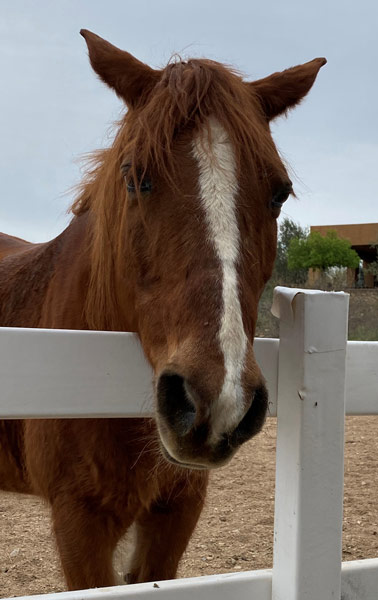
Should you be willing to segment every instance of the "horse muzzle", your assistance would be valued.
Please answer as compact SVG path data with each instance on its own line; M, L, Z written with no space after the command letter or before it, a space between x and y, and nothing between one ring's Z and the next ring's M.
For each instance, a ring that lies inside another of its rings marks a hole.
M199 394L194 387L185 377L178 373L167 369L161 373L157 382L157 422L163 455L168 461L186 468L207 469L221 466L228 462L239 447L260 431L265 420L268 403L268 395L265 385L250 386L245 395L243 415L231 424L229 419L222 419L217 410L217 419L228 423L224 431L219 431L214 420L213 402ZM232 411L230 406L223 402L222 411Z

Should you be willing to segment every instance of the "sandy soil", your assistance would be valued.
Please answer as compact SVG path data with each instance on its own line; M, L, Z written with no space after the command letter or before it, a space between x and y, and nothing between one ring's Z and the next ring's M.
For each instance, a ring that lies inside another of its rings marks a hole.
M179 576L185 577L272 567L272 545L274 500L275 420L271 419L261 434L243 447L229 466L213 473L206 507L180 567ZM1 493L0 501L0 597L5 597L65 590L54 543L51 537L48 508L36 498ZM344 560L378 557L378 506L376 501L378 489L378 417L351 417L347 419L346 440L344 533L343 546ZM119 560L125 561L125 545L119 551Z

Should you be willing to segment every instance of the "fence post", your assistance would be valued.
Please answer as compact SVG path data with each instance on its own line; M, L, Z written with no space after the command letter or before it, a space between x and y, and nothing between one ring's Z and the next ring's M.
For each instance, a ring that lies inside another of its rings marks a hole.
M348 305L348 294L276 288L273 311L280 319L279 373L278 378L276 490L272 600L341 600L341 572L345 391L345 369Z

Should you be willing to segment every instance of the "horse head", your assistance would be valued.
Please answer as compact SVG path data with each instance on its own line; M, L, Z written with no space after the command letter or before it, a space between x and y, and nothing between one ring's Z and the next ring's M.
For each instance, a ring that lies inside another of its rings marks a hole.
M128 110L114 143L102 165L102 189L110 191L106 206L99 206L113 226L112 238L102 248L102 258L112 244L116 287L116 303L131 328L138 332L145 353L154 370L156 397L156 420L163 454L171 462L192 468L209 468L224 464L242 444L261 429L267 411L267 394L263 378L254 356L253 343L259 298L272 272L276 249L277 219L282 205L293 191L289 176L272 140L269 122L298 104L310 89L325 59L320 58L257 81L247 82L235 71L213 61L198 59L173 61L161 70L155 70L90 32L83 29L93 70L126 102Z

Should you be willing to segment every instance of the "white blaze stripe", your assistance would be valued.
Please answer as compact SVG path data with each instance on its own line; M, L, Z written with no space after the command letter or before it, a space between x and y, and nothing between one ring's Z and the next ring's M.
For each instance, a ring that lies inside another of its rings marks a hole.
M242 319L238 288L237 265L239 254L240 239L236 213L235 199L238 188L234 152L227 133L219 123L212 119L210 123L210 141L205 130L203 138L197 136L193 144L193 155L198 160L200 194L209 230L209 235L221 264L222 274L222 289L223 309L219 332L220 346L224 356L225 377L220 395L212 411L212 435L211 440L214 444L219 436L237 425L244 412L243 392L241 384L241 376L244 368L247 340Z

